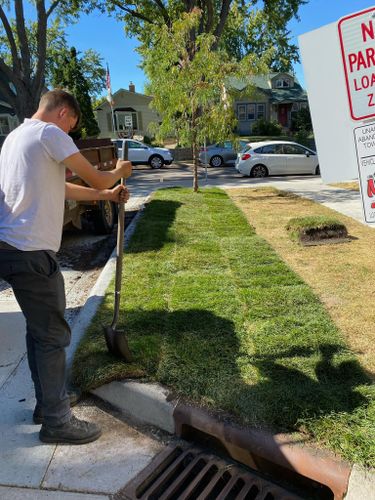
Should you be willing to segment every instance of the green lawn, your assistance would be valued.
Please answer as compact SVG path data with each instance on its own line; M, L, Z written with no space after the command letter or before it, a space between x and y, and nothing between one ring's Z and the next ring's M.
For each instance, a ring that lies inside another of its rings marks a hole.
M213 409L231 413L240 422L278 432L298 431L341 454L344 458L375 467L375 392L355 357L347 348L340 333L313 292L278 256L268 243L259 237L239 210L222 190L207 190L194 194L190 190L174 188L159 191L145 209L125 256L121 316L121 327L126 331L135 360L131 366L111 357L106 351L101 324L111 324L113 298L110 290L76 355L74 367L75 380L84 390L96 387L107 381L129 377L140 377L161 382L186 399Z

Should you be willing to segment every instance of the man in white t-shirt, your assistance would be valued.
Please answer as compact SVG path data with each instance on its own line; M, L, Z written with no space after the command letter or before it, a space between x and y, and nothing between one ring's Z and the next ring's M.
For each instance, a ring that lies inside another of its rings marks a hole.
M79 105L72 95L62 90L56 89L43 95L36 113L8 135L2 147L0 158L0 277L10 284L26 319L26 337L28 361L35 388L36 404L33 417L35 423L43 423L39 435L41 441L50 443L65 442L75 444L87 443L98 438L102 432L97 425L77 419L71 414L69 397L66 388L65 348L70 343L70 329L64 318L65 306L65 294L63 278L54 254L60 247L64 213L64 200L95 200L128 201L128 192L122 184L112 188L120 178L127 178L131 173L131 163L119 160L115 169L111 171L100 171L94 168L80 153L68 133L76 127L80 119ZM77 173L91 188L65 182L65 168Z

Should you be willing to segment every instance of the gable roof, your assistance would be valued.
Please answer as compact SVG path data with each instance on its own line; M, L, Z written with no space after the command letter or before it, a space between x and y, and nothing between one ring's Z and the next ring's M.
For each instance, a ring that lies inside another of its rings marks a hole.
M228 87L238 91L244 91L246 88L251 87L260 90L269 96L270 102L274 103L307 101L307 96L306 91L302 88L297 79L294 75L283 72L278 73L271 73L264 75L252 75L247 78L241 79L231 77L228 80ZM294 86L290 88L272 88L272 80L281 75L290 76L294 82Z
M130 91L126 89L121 88L116 91L116 92L112 94L114 100L116 96L120 96L122 94L127 94L130 96L137 96L145 99L150 101L154 98L151 96L149 96L141 93ZM105 99L102 103L95 107L94 110L100 110L102 106L109 106L109 103L106 98L102 98Z

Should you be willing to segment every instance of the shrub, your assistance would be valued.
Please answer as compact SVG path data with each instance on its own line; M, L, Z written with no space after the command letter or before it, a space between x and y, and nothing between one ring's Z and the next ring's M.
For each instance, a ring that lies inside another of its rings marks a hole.
M151 145L152 143L153 138L148 137L150 136L145 135L143 139L144 144L146 144Z
M260 119L253 125L252 130L252 135L278 136L280 136L282 131L282 126L278 123L275 121L268 121L264 119Z

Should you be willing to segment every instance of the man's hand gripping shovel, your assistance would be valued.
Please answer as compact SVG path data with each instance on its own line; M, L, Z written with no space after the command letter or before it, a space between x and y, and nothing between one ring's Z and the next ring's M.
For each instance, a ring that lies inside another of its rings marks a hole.
M120 299L121 295L122 275L123 254L124 240L124 223L125 213L124 202L120 202L118 209L118 222L117 245L116 267L115 280L115 288L114 313L111 325L103 327L106 342L109 352L118 357L122 358L127 362L132 362L132 355L129 348L127 339L124 331L117 329L117 325L119 316ZM121 183L125 185L125 178L131 176L131 166L130 166L126 175L121 179ZM127 149L124 152L124 160L128 158Z

